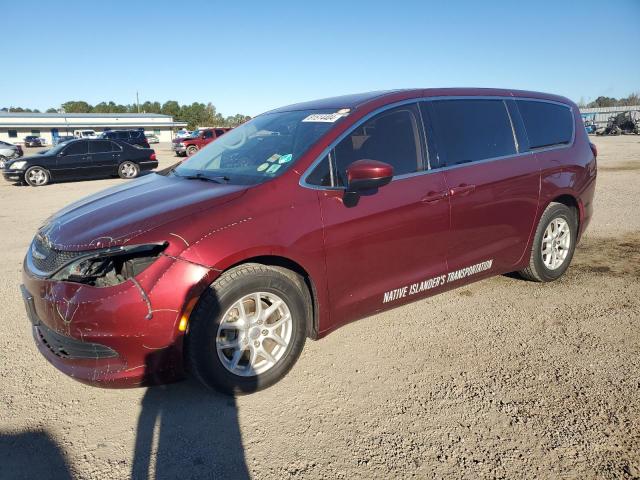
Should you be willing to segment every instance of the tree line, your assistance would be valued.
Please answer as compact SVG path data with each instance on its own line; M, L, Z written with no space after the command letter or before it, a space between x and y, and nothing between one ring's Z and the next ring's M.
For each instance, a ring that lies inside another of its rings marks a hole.
M640 92L636 92L638 93L633 93L628 96L624 98L619 99L611 97L601 96L597 98L593 101L588 103L582 98L578 104L578 106L582 108L610 107L625 106L636 106L640 105Z
M250 119L250 116L239 114L225 117L217 111L215 106L210 102L206 104L197 102L190 104L181 105L176 101L170 100L163 103L147 101L138 105L134 104L121 105L112 101L99 103L93 106L85 101L69 101L62 104L61 109L49 108L45 113L155 113L169 115L176 121L187 123L187 128L191 130L203 126L221 126L234 127ZM10 112L42 113L39 110L19 107L11 107ZM0 111L9 111L8 107L4 107Z

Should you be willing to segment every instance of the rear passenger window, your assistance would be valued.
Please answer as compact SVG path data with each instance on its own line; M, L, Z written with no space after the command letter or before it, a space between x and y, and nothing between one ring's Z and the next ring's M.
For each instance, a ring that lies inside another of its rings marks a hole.
M103 153L112 151L111 146L112 142L105 140L96 140L89 143L90 149L90 153Z
M431 102L431 113L432 127L435 132L440 160L440 166L447 166L460 164L516 154L516 149L513 130L505 103L501 100L439 100Z
M110 142L111 144L111 151L117 151L115 152L122 151L122 147L116 143L114 142Z
M516 102L524 123L527 133L531 149L539 148L570 143L573 135L573 118L569 107L551 103L538 101L517 100Z

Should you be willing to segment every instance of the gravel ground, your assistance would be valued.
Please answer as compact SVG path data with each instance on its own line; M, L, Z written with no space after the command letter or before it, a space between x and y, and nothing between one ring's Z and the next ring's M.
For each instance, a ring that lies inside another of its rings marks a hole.
M33 233L46 217L73 200L122 181L117 179L60 184L37 189L0 184L0 242L0 288L4 326L0 339L0 478L245 478L482 478L640 478L640 469L640 137L594 138L600 152L595 216L567 274L557 283L542 285L503 276L481 282L348 325L319 342L308 342L299 363L281 383L262 392L234 400L204 391L191 381L150 389L104 390L80 384L55 371L37 352L18 290L22 259ZM174 162L165 145L159 148L162 166Z

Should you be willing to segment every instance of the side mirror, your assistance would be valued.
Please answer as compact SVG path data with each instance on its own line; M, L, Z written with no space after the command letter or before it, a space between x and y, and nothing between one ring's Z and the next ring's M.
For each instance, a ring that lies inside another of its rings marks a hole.
M393 167L386 163L374 160L364 159L353 162L346 168L347 184L343 199L344 205L349 208L357 205L361 195L368 195L375 194L378 188L390 183L393 177Z
M365 159L354 161L346 168L347 184L347 192L359 193L369 190L373 190L388 184L393 179L393 167L386 163L380 161Z
M60 152L59 151L58 156L61 156L59 157L64 156L66 155L66 154L64 150Z

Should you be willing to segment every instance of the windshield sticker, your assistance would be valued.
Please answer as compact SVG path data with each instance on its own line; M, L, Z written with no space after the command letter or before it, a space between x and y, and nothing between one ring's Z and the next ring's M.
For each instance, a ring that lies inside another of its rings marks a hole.
M389 291L384 293L382 304L420 293L428 290L462 279L468 276L475 275L492 268L493 258L483 262L435 277L419 282Z
M319 122L332 123L343 117L349 113L339 113L343 111L343 110L337 112L328 114L312 114L303 119L302 122Z
M280 170L281 165L279 164L273 164L267 169L266 173L275 173L279 168Z
M267 169L270 165L269 163L263 163L257 167L257 171L260 172L261 172Z
M276 153L277 154L274 154L266 160L268 161L266 162L275 162L282 157L280 155Z
M287 154L282 156L281 156L278 161L278 163L283 164L287 163L291 161L293 157L292 154Z

